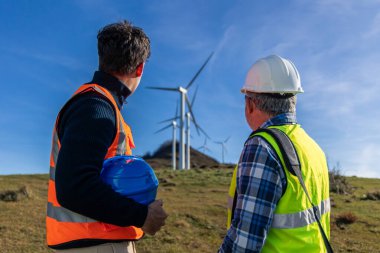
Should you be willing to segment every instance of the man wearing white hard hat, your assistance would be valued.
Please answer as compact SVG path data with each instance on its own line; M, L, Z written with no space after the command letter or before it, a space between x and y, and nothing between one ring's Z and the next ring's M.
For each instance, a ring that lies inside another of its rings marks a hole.
M294 64L289 60L272 54L255 62L248 72L245 83L241 91L245 96L245 114L247 123L253 131L245 142L239 162L234 172L229 191L227 233L218 252L333 252L329 243L330 217L330 207L328 170L325 156L322 150L318 145L302 128L296 121L296 95L303 92L300 76Z

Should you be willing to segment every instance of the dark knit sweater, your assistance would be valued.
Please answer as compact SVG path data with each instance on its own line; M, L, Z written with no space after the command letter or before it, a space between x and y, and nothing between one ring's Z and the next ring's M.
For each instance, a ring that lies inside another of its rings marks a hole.
M147 206L138 203L113 191L111 187L102 182L100 174L105 156L116 135L116 116L112 105L106 98L94 92L90 92L78 96L67 103L61 111L58 127L58 134L61 145L56 166L56 189L58 202L65 208L96 220L120 226L131 226L142 227L147 215ZM115 99L120 110L127 96L131 93L126 86L114 77L98 70L90 83L95 83L109 90ZM95 245L105 241L82 240L65 246L63 248L79 247Z

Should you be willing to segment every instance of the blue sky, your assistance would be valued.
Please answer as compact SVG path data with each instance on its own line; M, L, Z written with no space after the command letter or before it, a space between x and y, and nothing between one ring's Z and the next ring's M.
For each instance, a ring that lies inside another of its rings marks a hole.
M225 160L232 163L238 160L244 140L250 132L244 117L244 100L239 91L244 81L247 70L259 58L272 54L278 54L292 60L300 72L305 93L298 96L297 116L299 122L320 145L328 156L331 166L339 163L343 174L380 178L380 133L377 129L380 122L379 100L380 88L380 0L356 1L352 0L288 1L230 1L226 0L192 1L112 1L100 0L66 1L12 1L0 0L0 75L1 79L0 108L0 174L37 173L48 173L52 130L57 112L80 84L90 81L97 65L96 35L98 30L106 24L126 19L143 28L151 39L152 54L147 64L141 84L124 109L123 114L133 131L137 147L134 153L140 155L156 150L164 140L171 139L171 131L154 134L161 126L157 122L172 117L175 111L178 94L145 89L146 86L173 86L186 85L213 50L214 55L189 92L191 97L199 84L199 90L194 107L195 118L216 142L231 136ZM221 160L221 147L209 140L210 155ZM193 126L192 146L199 147L204 143L204 137L198 137Z

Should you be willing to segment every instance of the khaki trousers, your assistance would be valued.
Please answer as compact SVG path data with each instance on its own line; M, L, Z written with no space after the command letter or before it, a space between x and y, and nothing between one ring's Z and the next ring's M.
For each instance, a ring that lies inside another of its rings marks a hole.
M132 242L111 243L107 243L90 247L78 248L69 249L65 250L56 250L57 253L136 253L135 244L135 243L131 241Z

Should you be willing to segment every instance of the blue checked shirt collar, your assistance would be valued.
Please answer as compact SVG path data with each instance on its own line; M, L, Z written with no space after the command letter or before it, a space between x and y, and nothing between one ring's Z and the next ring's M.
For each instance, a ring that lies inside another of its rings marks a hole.
M297 122L295 113L284 113L275 116L271 118L262 124L259 128L266 128L270 126L277 125L292 124L296 124Z

